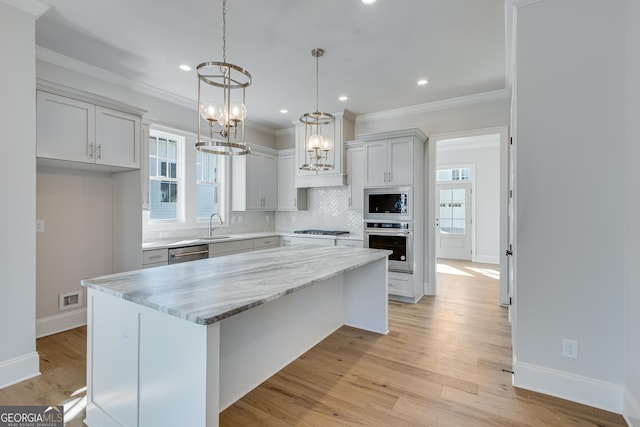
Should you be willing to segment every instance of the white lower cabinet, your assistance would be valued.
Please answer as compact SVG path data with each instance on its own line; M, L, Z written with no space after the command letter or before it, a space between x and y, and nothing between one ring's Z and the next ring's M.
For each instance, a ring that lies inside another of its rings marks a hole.
M217 257L237 253L252 251L254 247L253 241L251 238L246 240L240 240L225 242L213 243L209 244L209 258Z
M302 236L282 236L282 246L303 245L310 245L335 246L335 238L326 238Z
M258 238L253 240L253 244L254 250L273 248L281 246L281 240L279 236L275 236L271 237Z
M155 249L151 250L143 250L143 268L148 268L166 265L168 264L168 249Z
M388 276L388 291L390 299L405 302L415 303L423 296L422 287L422 283L412 274L389 271Z
M337 246L341 246L359 248L363 248L363 240L345 239L337 238L335 242L336 247Z
M247 252L255 250L265 249L278 247L282 244L279 236L269 236L260 238L211 243L209 245L209 258L217 257L231 254Z

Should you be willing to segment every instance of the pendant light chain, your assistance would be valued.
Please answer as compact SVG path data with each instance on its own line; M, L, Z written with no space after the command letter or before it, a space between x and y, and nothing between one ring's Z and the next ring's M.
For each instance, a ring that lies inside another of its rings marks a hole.
M316 55L316 108L315 112L319 111L319 103L318 98L319 100L319 55Z
M223 0L223 12L222 10L223 16L223 62L227 63L226 54L226 0Z

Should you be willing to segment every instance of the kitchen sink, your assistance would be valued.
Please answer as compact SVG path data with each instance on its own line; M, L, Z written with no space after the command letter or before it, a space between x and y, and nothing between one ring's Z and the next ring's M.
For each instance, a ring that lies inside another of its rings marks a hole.
M228 236L220 235L221 236L202 237L197 238L198 240L203 241L213 241L225 239L228 239L232 236Z

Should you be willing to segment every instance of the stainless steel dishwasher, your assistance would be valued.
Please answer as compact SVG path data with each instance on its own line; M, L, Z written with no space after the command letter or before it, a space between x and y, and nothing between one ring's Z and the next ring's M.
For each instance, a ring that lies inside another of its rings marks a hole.
M201 245L187 246L175 248L170 248L168 252L168 264L173 264L191 261L208 258L209 247L206 243L205 245Z

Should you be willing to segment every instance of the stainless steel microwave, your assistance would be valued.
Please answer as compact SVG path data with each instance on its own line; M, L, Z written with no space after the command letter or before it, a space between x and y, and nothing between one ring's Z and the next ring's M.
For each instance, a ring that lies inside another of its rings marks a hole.
M364 188L364 220L385 220L408 221L413 220L413 191L412 187L389 187L385 188Z

